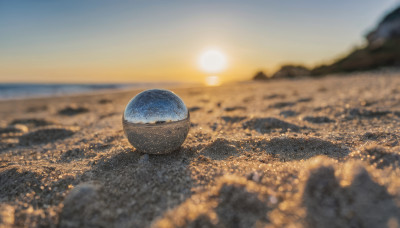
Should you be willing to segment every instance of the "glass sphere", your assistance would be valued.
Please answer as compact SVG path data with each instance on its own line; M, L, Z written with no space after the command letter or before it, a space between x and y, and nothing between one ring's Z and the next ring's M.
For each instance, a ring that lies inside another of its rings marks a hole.
M186 138L190 127L190 117L188 109L180 98L171 91L159 89L150 89L142 92L135 96L127 105L123 114L123 128L128 141L139 151L143 153L154 154L162 154L169 153L179 148Z

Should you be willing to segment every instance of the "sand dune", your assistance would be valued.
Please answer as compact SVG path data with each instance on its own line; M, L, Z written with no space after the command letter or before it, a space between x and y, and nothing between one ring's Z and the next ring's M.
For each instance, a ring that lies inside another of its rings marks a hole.
M281 80L265 82L247 82L215 87L171 89L182 98L191 112L191 127L188 137L180 150L167 155L146 155L136 152L123 135L121 117L126 104L138 91L78 96L71 96L0 102L0 227L222 227L398 227L400 223L400 72L376 72L331 76L319 79Z

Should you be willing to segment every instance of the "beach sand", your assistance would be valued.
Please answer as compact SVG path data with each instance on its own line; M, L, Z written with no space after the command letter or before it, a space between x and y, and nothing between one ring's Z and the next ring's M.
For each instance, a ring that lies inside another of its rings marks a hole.
M307 78L292 80L286 79L263 82L245 82L215 87L169 88L182 98L191 112L191 128L187 138L180 150L166 155L147 155L137 152L128 142L122 130L121 115L126 105L140 90L35 99L0 101L0 227L302 227L399 227L400 220L400 72L380 72L330 76L318 79Z

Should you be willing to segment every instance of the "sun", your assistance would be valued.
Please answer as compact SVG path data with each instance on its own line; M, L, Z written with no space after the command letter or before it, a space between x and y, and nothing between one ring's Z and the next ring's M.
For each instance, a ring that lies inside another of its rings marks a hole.
M198 63L200 68L204 71L208 73L218 73L226 69L227 65L227 60L225 55L220 51L216 49L209 49L202 53L199 57Z

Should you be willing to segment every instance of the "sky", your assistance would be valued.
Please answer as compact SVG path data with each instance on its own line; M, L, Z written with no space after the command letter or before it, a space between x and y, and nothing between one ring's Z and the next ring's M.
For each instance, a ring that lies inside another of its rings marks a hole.
M271 74L284 63L303 64L309 67L328 62L345 54L355 46L362 45L364 41L363 36L377 24L387 11L400 4L400 0L308 0L286 1L271 0L257 1L221 0L183 1L169 0L147 1L60 0L0 0L0 83L14 82L61 83L157 82L162 81L202 82L211 74L199 68L198 60L202 53L208 50L218 50L225 55L227 64L224 70L216 74L223 81L245 80L252 77L259 69Z

